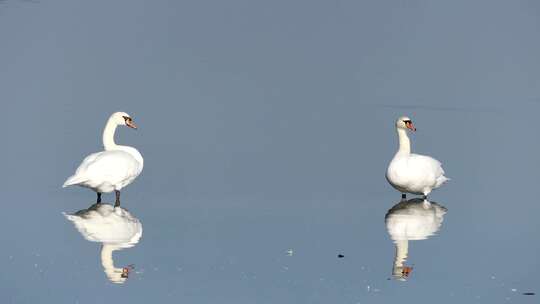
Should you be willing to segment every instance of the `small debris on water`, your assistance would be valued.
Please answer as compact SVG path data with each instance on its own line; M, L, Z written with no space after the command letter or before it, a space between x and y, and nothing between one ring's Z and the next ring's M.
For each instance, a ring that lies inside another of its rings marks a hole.
M288 257L289 256L293 256L294 254L294 253L293 249L288 249L287 252Z
M533 292L525 292L521 294L525 295L535 295L535 293Z
M338 254L338 256L336 257L340 258L344 258L344 255L342 254Z
M518 290L514 288L511 289L512 292L516 292Z

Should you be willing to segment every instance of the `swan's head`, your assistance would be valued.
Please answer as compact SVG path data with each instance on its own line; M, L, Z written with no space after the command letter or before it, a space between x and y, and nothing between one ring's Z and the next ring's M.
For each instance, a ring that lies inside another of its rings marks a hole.
M401 129L407 130L408 129L412 131L416 131L416 129L413 124L411 119L409 117L403 116L404 117L400 117L396 122L396 128Z
M107 277L112 283L119 284L124 284L127 280L129 277L129 275L133 269L133 265L128 265L128 266L121 268L116 268L114 267L105 269L105 273Z
M118 125L124 125L134 129L137 129L137 127L130 115L124 112L117 112L113 114L112 113L111 119Z
M413 267L404 265L402 266L400 266L394 267L393 272L393 277L398 280L402 281L406 281L410 275L413 269Z

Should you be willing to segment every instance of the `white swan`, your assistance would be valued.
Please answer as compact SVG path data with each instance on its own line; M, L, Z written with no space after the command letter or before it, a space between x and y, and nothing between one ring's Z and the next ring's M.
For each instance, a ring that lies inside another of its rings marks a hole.
M140 174L143 168L143 158L136 148L127 146L117 145L114 140L114 136L117 126L124 125L134 129L137 128L132 119L126 112L117 112L112 114L108 120L103 132L103 141L104 151L91 154L84 159L77 169L74 175L68 178L62 186L65 187L72 185L76 185L92 189L97 192L97 202L101 203L101 193L116 192L116 206L120 205L120 190L127 185L134 181L136 177Z
M393 206L387 213L385 217L386 228L388 233L395 244L395 254L392 272L393 277L399 280L405 280L411 273L412 267L406 266L405 263L408 256L409 240L423 240L435 234L440 228L444 219L444 216L447 211L445 207L433 202L417 198L409 200L403 200L399 203Z
M142 235L142 225L140 221L126 210L120 207L114 207L108 204L96 203L89 208L81 210L72 215L64 213L67 219L71 221L84 238L89 241L102 243L101 254L100 252L101 261L105 274L111 282L121 284L125 282L128 277L131 268L129 266L120 268L115 267L112 255L113 251L119 250L132 247L138 243Z
M399 148L389 165L386 173L386 177L389 183L396 189L402 193L402 197L405 198L405 193L422 194L426 197L434 189L439 187L450 179L444 176L444 171L439 161L429 156L414 154L411 153L410 140L407 134L407 129L417 131L409 117L400 117L396 122L396 129L398 136L399 144Z

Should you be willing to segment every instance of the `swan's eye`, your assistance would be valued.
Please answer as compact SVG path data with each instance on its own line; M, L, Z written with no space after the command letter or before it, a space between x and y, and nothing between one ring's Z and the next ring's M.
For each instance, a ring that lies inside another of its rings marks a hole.
M413 122L410 120L405 120L403 121L405 124L409 124Z
M131 122L132 120L132 118L127 116L123 116L123 118L124 118L126 122Z

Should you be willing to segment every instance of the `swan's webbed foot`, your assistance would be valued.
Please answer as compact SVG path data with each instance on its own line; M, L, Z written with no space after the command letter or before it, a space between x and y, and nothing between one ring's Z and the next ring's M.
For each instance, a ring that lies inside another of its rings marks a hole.
M423 197L424 200L427 200L427 195L424 194Z
M120 191L116 190L115 191L116 196L115 205L113 206L118 207L120 206Z
M102 202L101 197L101 193L98 192L97 195L97 199L96 203L99 204Z

